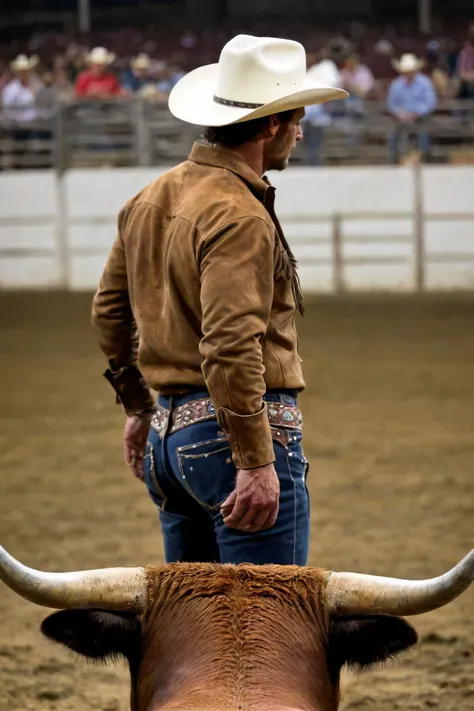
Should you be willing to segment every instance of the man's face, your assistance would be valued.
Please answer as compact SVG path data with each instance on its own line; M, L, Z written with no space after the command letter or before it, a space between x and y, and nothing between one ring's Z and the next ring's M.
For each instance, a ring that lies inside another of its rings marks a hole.
M97 63L93 63L95 64L91 64L90 69L92 76L97 78L102 76L106 73L107 69L106 65Z
M264 162L266 166L266 170L275 170L282 171L288 167L290 157L296 146L296 143L302 139L303 135L302 129L300 123L305 114L304 109L298 109L290 122L278 126L273 136L266 142L264 156Z
M28 70L21 70L19 71L18 72L18 77L21 83L25 86L29 85L30 75L30 71Z
M148 73L148 68L143 66L138 66L140 67L135 67L133 71L137 78L143 80L147 77Z

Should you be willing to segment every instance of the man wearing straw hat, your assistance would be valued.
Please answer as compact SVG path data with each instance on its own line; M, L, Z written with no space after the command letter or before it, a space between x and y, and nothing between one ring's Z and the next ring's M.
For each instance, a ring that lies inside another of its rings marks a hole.
M150 57L146 53L141 53L135 57L132 57L130 61L130 66L124 73L121 84L122 86L122 90L128 94L140 92L153 82L150 76L152 65Z
M37 117L37 111L35 107L36 94L42 86L41 81L33 74L33 70L37 67L39 60L36 55L29 57L20 53L9 65L15 74L15 78L13 79L4 87L1 98L4 107L9 109L5 113L6 117L19 122L26 122L35 120Z
M426 124L427 119L436 107L436 94L432 80L420 72L424 62L412 54L403 54L400 60L394 60L393 65L400 74L390 85L387 101L387 108L394 118L396 125L389 137L389 150L391 163L398 163L400 139L414 133L417 137L418 148L425 160L429 157L430 139Z
M89 68L81 73L77 78L75 90L76 96L80 98L103 98L116 95L120 93L120 85L114 73L109 70L110 65L115 61L115 54L110 52L103 47L95 47L91 52L86 55L86 60L89 64Z
M43 84L34 72L39 63L39 58L35 55L30 57L20 54L9 64L16 76L4 88L0 98L0 102L4 106L3 116L6 122L5 127L14 143L14 158L12 155L12 165L16 168L35 168L39 146L29 142L35 139L48 138L48 132L42 131L37 119L41 118L37 103L38 92L42 89Z
M344 91L315 83L306 77L306 54L302 45L291 40L238 35L223 48L218 63L198 68L179 80L169 96L169 109L180 120L205 127L205 142L195 143L187 160L159 178L126 203L119 215L118 232L94 299L92 317L100 347L110 363L105 374L127 414L124 436L125 458L136 477L143 478L159 511L167 561L204 561L306 564L309 539L309 505L306 483L307 467L301 444L302 417L296 400L304 385L295 327L295 313L303 307L295 260L274 211L274 189L265 176L266 170L283 170L301 134L300 122L306 106L348 96ZM159 392L156 406L148 388Z

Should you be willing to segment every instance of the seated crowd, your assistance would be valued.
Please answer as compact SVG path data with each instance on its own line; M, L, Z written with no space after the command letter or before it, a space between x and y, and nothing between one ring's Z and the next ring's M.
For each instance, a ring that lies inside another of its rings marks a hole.
M311 78L322 83L345 88L350 94L350 98L333 106L329 104L307 108L304 124L308 163L315 165L322 164L322 150L327 127L333 125L344 126L349 146L357 144L369 101L381 102L385 112L394 120L388 137L389 157L392 162L398 162L400 140L410 134L415 136L421 156L428 160L430 149L430 139L427 125L430 116L442 102L448 99L474 99L474 22L464 40L456 45L451 39L432 38L425 42L423 55L418 56L412 51L400 51L394 38L379 37L370 43L350 41L344 37L329 39L316 52L311 45L308 50L308 71ZM56 101L88 101L108 99L126 99L133 96L143 96L150 100L164 101L177 81L198 62L202 61L203 51L196 35L189 33L180 38L179 47L165 56L157 43L144 42L144 49L131 56L117 53L103 46L96 46L89 50L77 43L68 43L60 53L46 59L40 54L21 54L0 65L1 118L18 131L27 130L29 122L53 116ZM207 61L216 61L210 55ZM405 40L404 49L409 49Z

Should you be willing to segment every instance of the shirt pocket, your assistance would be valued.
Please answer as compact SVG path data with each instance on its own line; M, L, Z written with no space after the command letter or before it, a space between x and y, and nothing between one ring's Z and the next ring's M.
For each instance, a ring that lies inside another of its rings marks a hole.
M231 448L226 437L219 437L177 448L177 453L180 482L189 495L198 502L201 507L210 512L217 512L220 506L235 488L236 468L232 458Z

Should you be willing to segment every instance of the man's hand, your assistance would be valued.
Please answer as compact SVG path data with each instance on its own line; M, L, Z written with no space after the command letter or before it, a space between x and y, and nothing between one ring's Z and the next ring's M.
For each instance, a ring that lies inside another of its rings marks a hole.
M142 481L144 480L143 467L143 462L148 434L152 416L150 413L142 416L134 415L127 417L124 430L124 451L125 459L135 477Z
M400 110L396 115L399 121L403 123L407 123L413 121L415 114L408 112L404 110Z
M225 525L248 532L255 532L271 528L274 524L277 518L279 506L280 485L273 463L262 467L250 470L238 470L235 489L221 506L221 511Z

